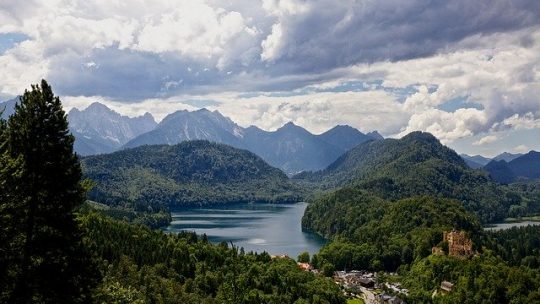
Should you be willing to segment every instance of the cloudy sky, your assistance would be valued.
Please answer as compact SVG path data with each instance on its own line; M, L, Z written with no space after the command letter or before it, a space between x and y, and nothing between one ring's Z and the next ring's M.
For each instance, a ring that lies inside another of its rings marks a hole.
M272 131L290 120L317 134L337 124L349 124L363 131L379 130L383 135L397 137L414 130L428 131L459 152L492 156L502 151L525 152L531 149L540 150L540 0L462 0L440 1L394 0L327 1L275 0L129 0L0 0L0 100L7 100L45 77L67 106L83 108L92 102L99 101L124 114L137 115L149 111L159 120L172 111L205 107L218 110L243 126L254 125Z

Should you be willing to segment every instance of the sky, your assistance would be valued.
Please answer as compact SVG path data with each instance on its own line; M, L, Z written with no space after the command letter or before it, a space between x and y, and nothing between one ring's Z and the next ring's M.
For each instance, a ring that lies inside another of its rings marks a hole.
M0 101L18 95L42 78L47 79L68 109L72 107L83 108L96 100L123 114L134 116L149 112L159 120L171 112L184 109L193 110L203 107L219 111L242 126L256 125L267 130L275 130L290 120L316 134L339 124L348 124L364 132L375 130L388 137L398 137L416 130L431 132L445 144L462 153L493 156L503 151L526 152L532 149L540 150L540 0L453 0L443 1L387 0L336 1L328 0L221 0L40 0L0 0Z

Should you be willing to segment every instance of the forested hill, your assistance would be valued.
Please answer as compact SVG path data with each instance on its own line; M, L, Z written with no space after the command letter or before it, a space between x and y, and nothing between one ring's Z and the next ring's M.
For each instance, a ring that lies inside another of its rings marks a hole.
M241 249L230 247L225 243L215 245L208 242L205 237L199 238L193 233L168 234L141 226L131 225L90 212L79 215L78 219L84 233L85 244L94 254L97 268L103 277L93 292L95 303L239 303L317 303L340 304L345 302L339 287L329 279L301 270L293 259L272 259L268 253L246 253Z
M204 141L189 141L173 146L163 145L138 147L109 154L89 157L82 159L83 175L97 183L89 194L90 199L111 205L130 205L138 209L144 208L161 209L168 206L199 205L238 202L293 202L298 200L298 191L283 172L270 166L253 153L228 146Z
M299 175L294 178L314 184L320 184L324 188L329 189L346 185L354 185L359 188L367 190L385 199L396 200L417 195L434 195L438 197L453 198L462 202L468 211L473 211L484 221L491 221L501 219L506 216L508 208L513 204L519 204L519 197L509 197L506 191L494 182L484 173L478 170L470 169L459 155L449 148L443 145L431 134L420 132L413 132L400 139L389 139L368 142L360 145L345 154L323 171Z

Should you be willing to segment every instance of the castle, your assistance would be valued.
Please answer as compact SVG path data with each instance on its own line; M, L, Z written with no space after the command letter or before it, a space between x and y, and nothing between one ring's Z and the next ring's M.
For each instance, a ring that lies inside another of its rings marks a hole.
M447 242L448 246L448 255L456 257L466 257L471 255L474 253L472 249L472 241L466 235L464 231L457 231L454 229L449 232L443 232L443 241ZM444 254L443 250L439 247L432 247L432 254Z

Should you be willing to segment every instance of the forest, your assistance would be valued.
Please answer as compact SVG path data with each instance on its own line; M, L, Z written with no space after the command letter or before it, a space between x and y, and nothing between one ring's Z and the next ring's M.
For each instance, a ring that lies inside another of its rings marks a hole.
M355 269L365 269L374 271L395 272L399 275L391 279L401 283L411 291L408 295L399 295L410 303L535 303L540 301L539 236L540 226L532 226L492 232L483 230L479 219L474 213L468 212L458 200L423 195L392 201L383 199L366 190L355 187L345 187L313 199L307 209L302 222L303 226L324 235L332 240L310 259L313 264L329 273L334 270ZM454 229L465 232L472 241L473 255L465 258L432 254L432 247L447 248L448 244L443 239L443 233ZM453 282L454 286L452 294L432 296L443 280Z
M345 303L340 290L330 279L319 277L298 268L294 260L286 258L273 259L266 253L246 253L240 249L225 243L214 245L208 242L204 235L199 237L193 233L183 233L172 235L138 225L133 225L111 219L93 212L79 214L77 219L83 229L84 243L93 255L102 277L93 292L97 303Z
M530 198L535 193L520 190L515 187L501 185L492 181L486 172L469 168L460 156L454 151L443 145L432 134L421 132L413 132L400 139L388 139L363 143L347 152L325 170L300 174L293 178L311 189L334 190L346 186L353 186L367 191L387 200L393 201L418 195L428 195L459 200L468 211L475 213L483 223L499 221L509 216L509 210L520 210L521 214L535 213L539 209L540 201Z

